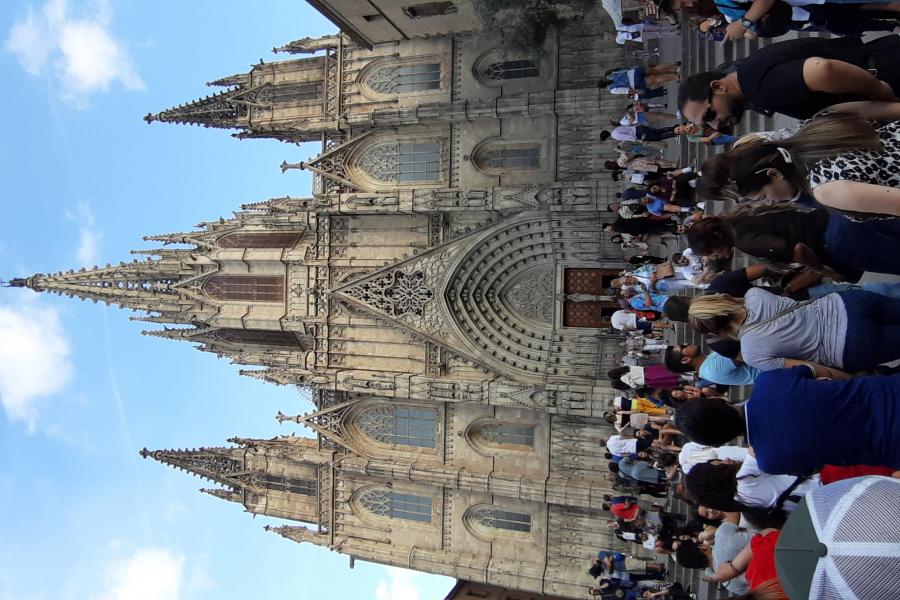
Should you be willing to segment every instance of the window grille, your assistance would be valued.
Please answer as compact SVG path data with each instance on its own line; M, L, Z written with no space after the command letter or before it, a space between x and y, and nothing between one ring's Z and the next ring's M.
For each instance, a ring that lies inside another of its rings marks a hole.
M212 298L219 300L235 300L255 302L284 302L284 276L270 276L218 275L210 278L203 287L204 291Z
M384 443L426 448L435 448L436 418L436 412L430 409L389 405L380 405L367 410L361 414L358 420L359 427L371 438Z
M411 93L439 89L441 85L441 63L427 63L423 64L386 66L375 69L365 77L364 84L373 91L383 94L394 94Z
M516 60L491 63L484 67L483 74L486 78L497 81L506 80L538 77L540 74L539 64L534 60L530 59L523 59L521 60Z
M375 145L365 153L360 161L360 167L376 180L392 183L404 183L438 181L442 180L441 159L441 144L437 142L424 142L420 143L404 142L396 142Z
M368 511L377 516L421 522L431 522L432 514L432 499L429 497L387 490L372 490L364 493L359 500L360 504Z
M471 518L482 527L493 529L499 529L518 532L530 533L532 524L531 515L527 514L501 510L491 507L486 506L477 508L472 511Z

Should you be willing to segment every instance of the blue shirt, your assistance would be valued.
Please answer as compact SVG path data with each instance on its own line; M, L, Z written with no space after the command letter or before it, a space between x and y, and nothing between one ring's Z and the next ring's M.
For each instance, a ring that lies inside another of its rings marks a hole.
M646 205L647 211L652 214L658 216L665 216L665 209L666 202L664 199L648 194L647 197L651 198L652 201Z
M669 297L663 294L655 294L651 292L650 295L653 304L649 306L645 304L645 294L642 292L630 298L629 303L635 310L654 310L662 313L663 306Z
M842 466L862 465L883 466L900 469L900 375L856 377L850 379L822 381L815 379L812 369L804 365L760 373L751 396L745 407L748 443L753 447L760 469L771 474L808 475L827 464Z
M732 360L715 352L711 352L701 365L698 371L699 377L714 383L724 385L752 385L761 371L749 365L736 363Z

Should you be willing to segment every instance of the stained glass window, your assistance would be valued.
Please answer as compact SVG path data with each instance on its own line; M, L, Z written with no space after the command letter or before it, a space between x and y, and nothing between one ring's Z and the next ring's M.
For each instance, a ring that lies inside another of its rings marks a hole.
M366 152L360 161L360 167L376 180L392 183L405 183L427 181L438 181L442 180L441 161L441 144L437 142L424 142L420 143L406 142L395 142L375 145Z
M504 80L539 77L540 71L539 65L536 60L529 59L506 61L492 63L483 68L483 75L487 78L493 80Z
M424 64L386 66L373 70L364 80L365 85L373 91L384 94L398 94L439 89L441 85L441 63L428 63Z
M375 489L360 495L359 502L368 511L378 516L422 522L431 522L432 514L432 499L429 497L393 491Z
M471 512L470 517L478 524L483 527L493 529L499 529L518 532L530 533L532 524L531 515L527 514L501 510L488 506L475 508Z
M284 103L285 104L316 100L322 97L322 82L307 82L302 83L268 86L259 91L257 98L257 102L272 104Z
M255 302L284 302L284 276L236 275L218 275L210 278L204 286L204 292L212 298L219 300L237 300Z
M362 413L358 419L359 426L367 435L376 440L384 443L426 448L435 448L436 411L432 409L389 405L385 404L373 407Z
M309 480L291 478L270 474L265 474L264 481L266 487L271 490L307 496L315 496L317 486L315 481Z
M222 341L238 344L250 344L272 346L303 346L296 336L293 332L277 331L236 329L226 328L216 331L216 337Z

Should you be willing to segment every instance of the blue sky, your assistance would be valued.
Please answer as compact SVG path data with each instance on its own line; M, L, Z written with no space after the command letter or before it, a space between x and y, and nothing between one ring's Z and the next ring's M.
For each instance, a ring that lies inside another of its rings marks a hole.
M277 409L293 415L310 407L296 390L271 386L236 375L237 368L184 344L138 335L148 325L128 321L128 311L21 290L0 289L0 512L0 600L45 599L157 600L214 598L323 597L386 600L442 599L453 581L364 563L349 571L347 556L295 544L261 530L274 520L243 515L239 506L197 492L203 481L138 457L138 449L221 445L228 436L265 437L296 431L274 422ZM262 140L236 141L224 131L142 122L142 116L209 93L203 82L245 70L260 59L275 60L269 48L293 39L330 33L335 28L300 0L261 0L243 5L210 0L175 1L57 0L34 3L6 0L0 18L0 69L6 118L0 144L0 200L6 225L0 229L0 278L129 260L128 250L145 247L142 235L186 230L198 222L226 215L243 203L284 195L307 195L310 183L304 172L279 173L279 163L310 158L318 149Z

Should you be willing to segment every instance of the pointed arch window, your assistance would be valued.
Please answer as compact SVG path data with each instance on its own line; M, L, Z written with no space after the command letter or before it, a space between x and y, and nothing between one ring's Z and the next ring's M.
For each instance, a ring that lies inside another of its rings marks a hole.
M397 65L389 65L375 69L368 74L363 81L364 85L376 93L385 94L401 94L440 89L441 85L441 63L421 63L419 64Z
M493 445L514 446L525 448L534 448L536 425L497 421L484 421L475 427L474 435L482 442Z
M267 104L289 104L299 102L305 102L317 100L322 98L322 82L306 82L298 83L268 86L259 91L256 101Z
M467 512L465 519L478 528L485 530L502 530L523 533L532 533L532 518L530 514L499 509L493 506L483 505L474 507Z
M371 177L382 182L395 183L435 182L442 180L442 166L441 162L442 146L440 142L398 142L376 144L364 153L359 162L360 167Z
M476 147L473 154L473 162L478 169L490 174L500 174L521 171L537 170L542 168L542 147L539 143L506 142L502 140L489 140Z
M203 287L205 293L211 298L222 301L233 300L255 302L284 302L284 276L243 275L218 275L210 278Z
M428 497L401 492L376 489L365 492L359 497L358 502L364 509L373 514L382 517L428 523L432 521L432 499Z
M222 248L288 248L292 247L300 240L301 232L236 232L220 237L217 243Z
M434 409L385 404L375 406L364 411L358 418L357 423L361 430L373 439L383 443L425 448L435 448L437 414Z
M315 481L302 479L291 478L267 473L264 477L264 483L266 487L271 490L307 496L316 496L317 485Z
M492 62L484 66L482 70L482 76L487 79L495 81L530 78L538 77L540 74L540 66L538 61L530 58L524 59Z
M507 171L514 170L528 170L540 168L540 148L537 144L533 146L489 148L479 157L482 168Z
M238 344L245 344L288 347L294 346L299 347L304 347L294 332L282 331L252 330L224 328L216 331L216 337L223 342Z

